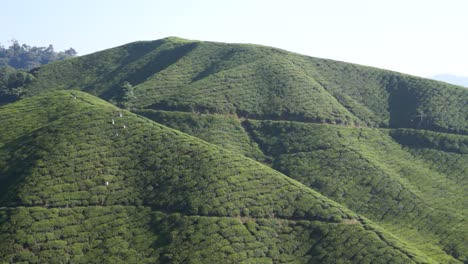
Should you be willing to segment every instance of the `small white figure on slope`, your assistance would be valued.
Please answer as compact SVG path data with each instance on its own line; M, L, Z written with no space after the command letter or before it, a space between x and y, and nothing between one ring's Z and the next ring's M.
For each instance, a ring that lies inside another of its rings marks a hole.
M126 125L123 125L123 128L126 129L127 128Z
M113 118L112 120L112 124L114 125L115 124L115 120Z
M120 111L119 113L119 117L123 117L123 115Z
M106 180L105 185L108 186L109 184L108 180L107 182Z

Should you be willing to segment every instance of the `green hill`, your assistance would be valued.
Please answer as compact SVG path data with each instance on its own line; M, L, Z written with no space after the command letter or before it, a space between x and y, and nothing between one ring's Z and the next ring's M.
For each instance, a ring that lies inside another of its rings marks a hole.
M0 160L2 166L0 182L2 196L0 204L0 257L7 262L49 263L54 262L139 262L249 262L253 263L322 261L333 262L338 259L344 262L360 261L378 263L390 262L401 263L422 262L431 260L374 224L301 184L259 163L115 107L90 95L79 92L56 92L14 103L0 108L1 131Z
M468 261L467 187L468 157L468 90L457 86L378 69L329 60L308 57L264 46L216 43L167 38L158 41L132 43L89 55L47 65L31 71L29 81L10 89L23 92L21 98L46 94L0 108L0 120L6 132L0 131L0 191L4 208L1 222L4 230L21 230L4 236L9 246L3 255L18 258L20 251L38 258L42 252L73 252L74 239L63 237L61 224L51 224L54 236L48 240L31 228L30 224L58 216L59 222L68 222L71 217L82 248L69 256L69 261L97 261L104 254L129 262L194 262L198 261L267 263L290 262L336 263L340 262L402 263L410 260L417 262L462 263ZM39 248L23 243L27 236L42 236ZM97 96L134 113L127 112L79 91L61 92L69 89L80 90ZM118 223L109 225L126 231L108 230L102 219L111 219L114 214ZM46 243L50 241L67 241L66 246L54 248ZM89 225L93 216L99 219L96 225ZM404 252L403 257L393 252L394 248ZM92 229L97 235L82 234ZM19 218L29 219L26 224L20 223ZM119 255L114 247L127 253ZM105 243L111 236L117 240ZM174 129L158 125L149 119Z
M467 213L467 204L468 140L468 136L409 129L385 129L346 127L334 125L284 121L240 120L234 117L215 115L201 115L193 114L189 122L186 117L187 113L148 110L137 112L153 119L216 144L220 142L237 142L235 149L229 144L222 145L236 151L239 145L243 146L243 152L247 152L253 146L259 146L265 156L256 156L260 161L316 190L330 198L377 222L404 240L442 262L451 262L446 253L463 260L468 252L465 241L468 236ZM211 118L220 120L229 119L226 124L238 124L238 126L225 126L226 131L216 130L216 122L211 126L203 124ZM245 131L245 135L237 136L238 141L233 140L233 131ZM218 131L217 137L212 136L213 131ZM250 141L242 139L249 136ZM195 132L191 128L198 128Z
M133 43L78 58L50 64L33 71L36 78L32 84L27 85L26 94L35 94L52 89L77 89L91 93L122 106L141 109L190 111L204 113L229 113L244 117L261 119L309 121L379 127L406 128L422 128L441 131L468 133L468 104L467 100L468 90L457 86L387 71L329 60L313 58L263 46L190 41L176 38L168 38L157 41ZM122 88L127 81L131 89Z

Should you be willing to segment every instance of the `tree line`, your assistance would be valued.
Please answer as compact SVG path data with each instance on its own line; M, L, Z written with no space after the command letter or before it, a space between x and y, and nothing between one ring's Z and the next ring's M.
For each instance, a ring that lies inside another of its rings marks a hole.
M34 79L34 77L29 71L32 69L54 61L62 60L76 56L77 52L72 48L58 52L55 51L53 45L49 45L48 47L42 47L30 46L26 44L20 44L17 40L12 40L11 45L7 48L0 43L0 105L18 100L23 92L23 87Z
M0 68L7 66L12 67L16 69L20 69L29 70L54 61L61 60L72 57L76 56L77 52L72 47L64 51L55 52L53 45L49 45L48 47L42 47L30 46L26 44L21 44L16 40L12 40L10 46L7 48L0 44Z

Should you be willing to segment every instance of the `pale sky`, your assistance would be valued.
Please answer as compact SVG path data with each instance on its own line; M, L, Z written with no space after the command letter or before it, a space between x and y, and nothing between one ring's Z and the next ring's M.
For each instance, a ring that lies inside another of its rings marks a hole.
M57 51L73 47L82 55L139 40L154 40L170 36L176 36L189 39L241 43L253 43L276 47L306 55L355 63L387 69L424 77L446 73L468 77L468 0L294 0L277 1L273 0L134 0L1 0L0 31L0 43L8 47L10 38L34 46L46 46L52 43Z

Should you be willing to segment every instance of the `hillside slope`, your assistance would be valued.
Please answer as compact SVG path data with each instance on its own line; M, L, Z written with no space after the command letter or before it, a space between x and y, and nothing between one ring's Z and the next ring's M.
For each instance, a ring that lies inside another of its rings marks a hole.
M468 236L467 211L468 136L409 129L373 129L301 122L257 120L250 119L244 120L231 116L146 110L137 112L154 120L222 146L255 158L356 211L391 230L402 238L443 263L450 262L448 254L463 260L468 252L465 241ZM262 156L252 155L258 152L257 148L263 152ZM224 126L219 123L225 119Z
M0 128L0 185L2 196L0 202L0 260L7 262L51 263L56 262L92 263L129 262L141 263L220 262L238 263L335 262L410 263L431 262L430 258L415 250L378 226L301 184L261 164L120 109L85 93L61 91L20 101L0 108L0 122L5 125Z
M363 66L303 56L277 49L262 46L192 41L175 38L167 38L149 42L137 42L81 57L44 66L32 72L37 78L25 88L27 94L36 94L52 89L77 89L86 91L125 107L143 109L190 111L204 113L229 113L244 117L263 119L322 122L376 127L417 128L468 134L468 90L439 82Z
M455 256L464 256L468 250L465 241L468 236L467 220L468 192L468 179L460 175L461 165L458 169L447 167L443 170L436 170L423 159L402 147L398 142L405 144L404 140L412 136L419 136L429 141L430 137L418 131L385 130L361 128L347 128L336 126L287 122L249 121L248 125L254 137L267 155L273 157L272 167L301 182L319 191L323 194L378 222L417 244L422 245L420 249L428 252L441 254L445 251ZM460 162L468 160L468 152L456 146L468 146L468 137L464 136L445 135L431 132L452 145L452 151L459 150L451 156L458 156L456 160ZM420 149L429 149L430 145L411 139L410 141ZM448 153L435 147L434 151L441 153ZM437 158L431 154L424 158Z

